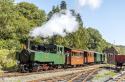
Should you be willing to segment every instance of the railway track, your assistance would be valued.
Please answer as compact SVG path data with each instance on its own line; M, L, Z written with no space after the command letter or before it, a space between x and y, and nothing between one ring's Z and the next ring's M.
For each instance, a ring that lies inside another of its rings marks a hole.
M88 75L90 74L91 76L91 72L96 69L100 67L104 67L105 65L103 64L99 64L101 65L94 65L82 67L75 68L63 69L58 69L46 71L31 73L15 73L15 74L13 73L9 75L9 74L4 77L5 78L8 80L14 80L12 79L17 80L13 82L19 81L22 82L58 82L63 81L63 82L67 81L66 82L71 80L75 77L82 73L83 76L85 76L83 77L88 76L87 78L91 77ZM2 81L1 80L0 78L0 82L6 82L6 80Z
M0 76L0 78L3 77L11 77L24 76L35 74L48 73L61 71L62 70L63 72L63 69L56 69L54 70L43 71L37 72L25 73L13 72L8 72L3 74L3 76Z
M75 70L73 69L77 70L75 69L80 69L84 67L77 67L79 68L73 68L61 69L57 69L44 71L34 72L29 73L25 73L13 72L5 72L1 77L0 75L0 79L2 77L11 77L24 76L35 74L39 74L43 73L41 74L46 73L50 73L62 71L69 70ZM92 65L88 65L86 66L85 67L86 68L90 66L94 66Z
M87 68L82 71L75 73L73 73L63 76L56 77L47 79L42 79L30 81L28 82L85 82L96 72L101 68L94 66L96 67L93 67Z
M68 81L69 82L86 82L95 72L99 70L99 67L98 69L94 69L81 73L75 77Z
M11 77L24 76L35 74L39 74L48 73L59 72L60 71L71 70L78 69L76 68L70 68L66 69L57 69L44 71L37 72L25 73L13 72L8 72L4 73L1 77L0 75L0 79L2 77ZM80 66L79 69L81 68Z
M125 70L124 72L117 76L116 78L112 79L112 82L125 82Z

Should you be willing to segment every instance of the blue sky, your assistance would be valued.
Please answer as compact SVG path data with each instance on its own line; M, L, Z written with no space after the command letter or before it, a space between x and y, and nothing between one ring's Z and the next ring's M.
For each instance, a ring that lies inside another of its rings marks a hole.
M107 40L108 42L117 44L121 45L125 45L125 8L124 10L125 6L125 0L89 0L90 1L94 1L92 2L86 2L86 3L84 2L82 1L88 1L86 0L65 0L67 3L69 9L74 9L81 14L84 24L84 26L89 27L93 27L99 30L103 37L103 38ZM44 9L46 12L47 14L51 9L53 5L61 4L60 3L60 1L62 0L15 0L17 3L22 1L26 1L32 3L33 3L39 7L40 9ZM77 1L80 1L84 3L82 4ZM100 1L101 1L101 3L97 3Z

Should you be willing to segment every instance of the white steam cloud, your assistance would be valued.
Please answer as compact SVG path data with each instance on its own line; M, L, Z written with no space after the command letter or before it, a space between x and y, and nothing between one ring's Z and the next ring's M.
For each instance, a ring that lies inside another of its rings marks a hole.
M101 6L102 0L78 0L78 2L81 7L88 6L94 9L99 8Z
M79 25L77 21L76 22L76 17L72 15L70 11L66 10L68 11L63 11L63 15L62 12L54 14L49 21L40 27L38 27L34 29L30 32L30 36L35 37L39 36L44 37L52 37L54 35L59 35L64 37L66 34L66 33L70 33L75 32L78 28L79 26L77 25Z

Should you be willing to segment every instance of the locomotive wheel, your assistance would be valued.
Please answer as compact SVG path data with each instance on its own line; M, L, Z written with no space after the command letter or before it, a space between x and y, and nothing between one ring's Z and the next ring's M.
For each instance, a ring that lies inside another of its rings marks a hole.
M39 72L40 71L40 67L38 66L35 67L34 66L32 71L35 72Z
M64 65L63 68L66 69L69 67L66 65Z
M20 65L18 71L22 73L26 73L29 72L26 66L27 65Z
M54 70L54 67L53 66L49 66L49 70Z
M49 68L50 67L46 64L44 64L43 67L43 71L47 71Z

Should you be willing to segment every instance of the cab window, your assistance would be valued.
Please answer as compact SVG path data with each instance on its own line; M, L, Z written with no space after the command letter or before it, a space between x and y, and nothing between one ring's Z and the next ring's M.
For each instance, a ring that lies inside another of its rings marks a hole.
M64 48L62 47L57 47L57 49L58 53L63 54L64 52Z

